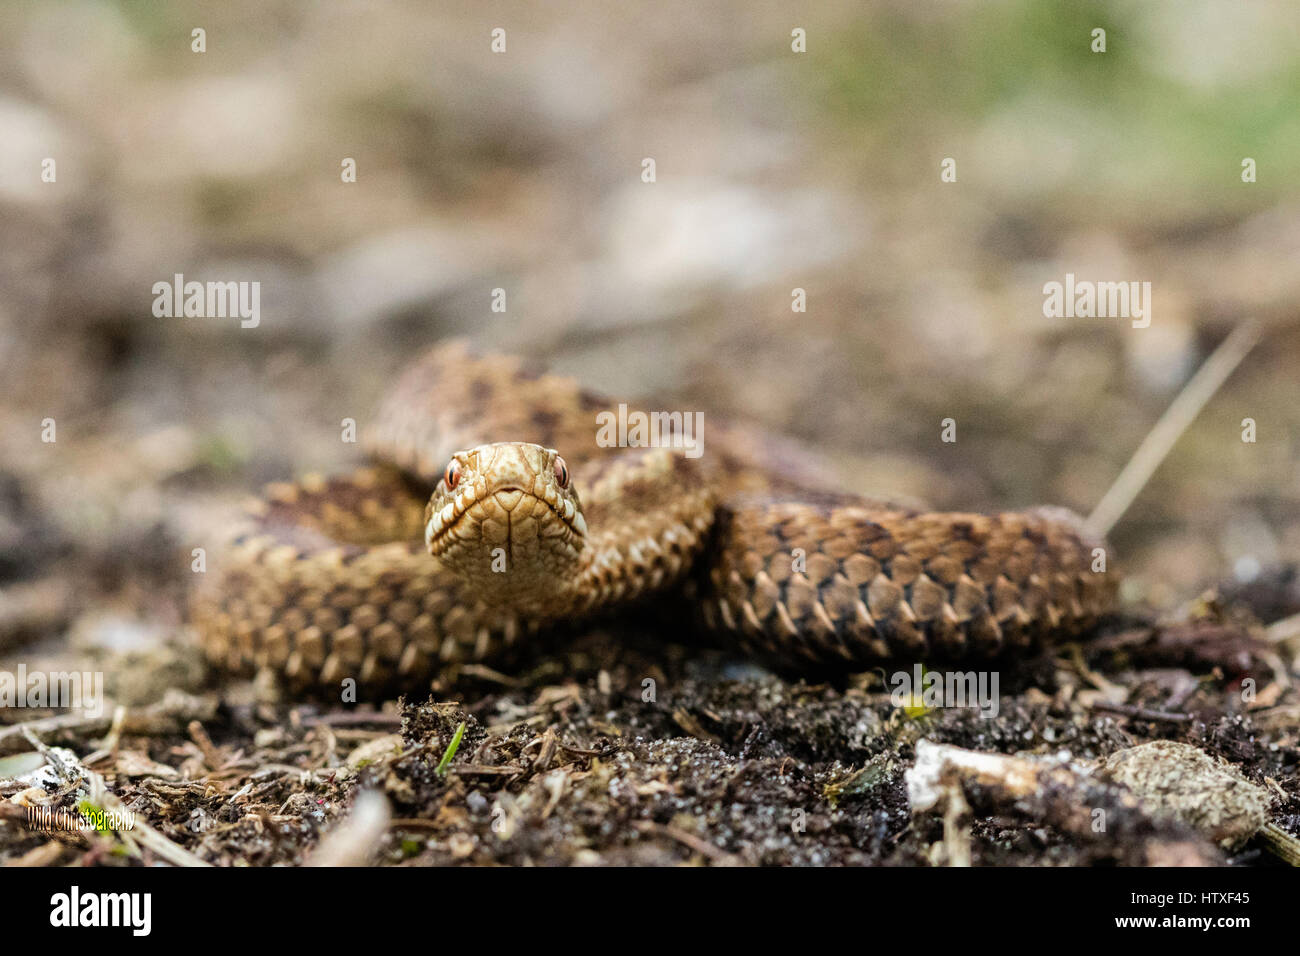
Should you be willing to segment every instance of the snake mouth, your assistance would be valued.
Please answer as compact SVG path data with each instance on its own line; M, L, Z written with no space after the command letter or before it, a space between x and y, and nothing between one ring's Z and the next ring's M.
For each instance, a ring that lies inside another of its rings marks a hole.
M491 523L505 528L507 538L519 519L530 518L539 522L552 516L560 522L570 535L585 540L587 528L583 514L570 499L560 496L550 488L541 496L515 485L498 486L489 490L481 480L464 488L438 511L431 514L426 524L425 543L430 554L437 555L451 546L454 538L463 541L475 535L487 537L486 529ZM471 520L476 528L468 536L455 533Z

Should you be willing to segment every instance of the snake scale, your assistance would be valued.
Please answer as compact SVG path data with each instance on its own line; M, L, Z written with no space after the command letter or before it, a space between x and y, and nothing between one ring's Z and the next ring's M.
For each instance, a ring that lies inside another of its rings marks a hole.
M347 475L272 485L192 598L192 618L210 661L242 673L268 667L294 685L330 685L350 676L365 685L419 686L457 663L489 661L538 634L661 597L684 598L703 627L721 634L747 652L790 670L858 670L886 660L993 659L1083 631L1115 604L1116 574L1092 571L1093 548L1075 516L1059 508L995 514L927 512L825 492L825 476L800 450L764 434L710 420L703 454L691 458L679 447L607 448L598 441L597 415L616 404L564 378L539 373L515 358L475 354L459 342L434 347L400 376L364 436L375 465Z

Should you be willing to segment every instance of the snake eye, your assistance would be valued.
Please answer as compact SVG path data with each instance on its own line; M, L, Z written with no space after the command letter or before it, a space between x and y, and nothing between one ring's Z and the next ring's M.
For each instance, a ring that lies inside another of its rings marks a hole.
M444 480L449 491L454 490L460 478L461 470L460 464L457 460L453 459L447 466L444 476Z
M567 489L569 482L569 474L567 465L561 456L556 455L554 462L554 474L557 482L561 489Z

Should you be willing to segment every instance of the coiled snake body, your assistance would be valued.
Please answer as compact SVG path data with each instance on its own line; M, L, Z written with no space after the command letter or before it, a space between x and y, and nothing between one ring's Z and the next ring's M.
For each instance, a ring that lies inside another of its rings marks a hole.
M679 448L605 448L598 443L597 415L616 406L565 379L533 373L514 358L475 356L458 343L425 354L399 379L365 438L377 465L347 476L273 486L193 598L192 616L210 660L232 670L270 667L298 685L331 684L350 676L365 684L418 685L456 662L485 661L535 634L660 595L685 596L705 626L734 640L742 648L787 668L860 669L885 660L986 659L1086 629L1115 602L1115 574L1092 571L1094 542L1085 540L1076 517L1058 508L999 514L925 512L811 490L824 480L798 453L772 439L711 420L701 456L690 458Z

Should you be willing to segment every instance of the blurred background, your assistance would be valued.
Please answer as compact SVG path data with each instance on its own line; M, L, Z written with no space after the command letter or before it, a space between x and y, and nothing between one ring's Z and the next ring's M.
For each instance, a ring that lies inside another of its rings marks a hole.
M0 637L70 630L81 645L141 646L176 633L191 546L264 482L356 463L357 447L340 442L340 420L364 422L395 373L420 348L450 335L542 360L598 389L751 420L810 442L833 458L847 487L953 509L1017 508L1050 501L1088 513L1191 373L1237 323L1256 317L1265 337L1179 442L1112 536L1131 598L1170 608L1215 582L1249 580L1300 555L1300 190L1300 12L1292 2L1006 2L521 4L231 1L220 4L9 1L0 12ZM1069 272L1085 280L1151 282L1153 320L1045 318L1043 286ZM261 320L154 317L152 285L179 272L188 279L261 282ZM939 441L943 418L957 420L957 443ZM1240 440L1245 417L1257 421L1257 443ZM957 182L941 182L943 159L955 159ZM806 30L806 53L791 51L793 29ZM1257 183L1241 181L1245 157L1257 163ZM1092 53L1094 28L1106 30L1106 53ZM793 289L806 291L807 312L791 311ZM44 419L57 422L57 441L41 442ZM342 182L343 160L356 160L356 183ZM57 181L42 182L44 159L56 159ZM643 159L655 159L656 182L642 182ZM505 289L506 312L493 312L493 289ZM205 30L206 52L192 51L194 28ZM505 30L505 52L492 52L493 29Z

